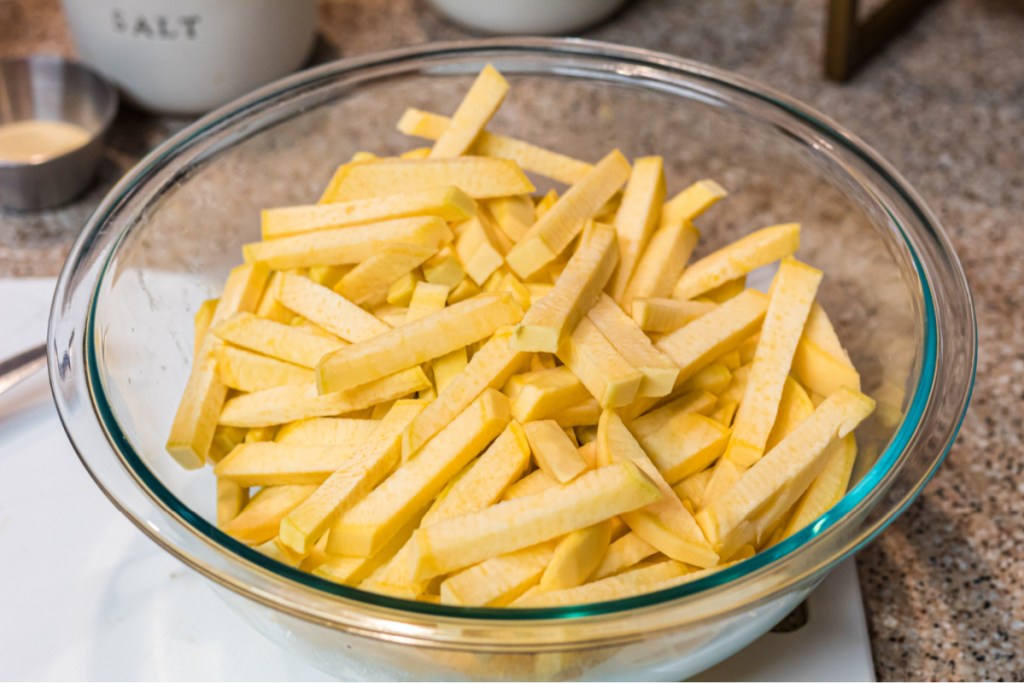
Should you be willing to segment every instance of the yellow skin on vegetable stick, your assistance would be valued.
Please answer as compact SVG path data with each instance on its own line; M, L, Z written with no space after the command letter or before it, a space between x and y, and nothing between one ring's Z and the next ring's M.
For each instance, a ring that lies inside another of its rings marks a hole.
M565 433L553 420L526 422L523 427L535 460L540 468L561 484L565 484L587 470L587 465L580 456L578 450Z
M243 246L243 255L247 263L262 263L276 271L327 265L332 266L362 263L390 243L409 243L437 249L443 242L451 240L452 234L447 222L434 216L397 219L286 237L270 241L250 243Z
M217 504L216 509L216 518L218 527L223 529L224 526L238 515L249 499L248 488L244 487L233 481L219 478L216 483Z
M761 457L775 421L777 412L794 353L822 276L820 271L791 259L784 259L773 282L771 297L743 396L734 423L733 432L724 457L746 469Z
M479 218L473 217L462 225L455 244L455 251L467 275L479 286L484 285L488 278L504 264L504 259L501 253L490 241Z
M322 393L330 393L359 385L427 361L490 336L499 328L517 323L524 314L509 294L484 294L454 305L376 337L339 350L323 358L316 368L318 390Z
M328 338L292 326L261 319L250 313L239 313L231 318L219 324L212 330L213 334L227 342L280 360L307 368L314 368L322 357L348 345L341 340Z
M416 286L422 279L419 270L414 270L404 275L389 286L386 299L387 303L395 306L404 307L408 306Z
M726 190L714 180L708 179L703 179L686 188L664 204L661 213L661 224L675 224L686 221L692 221L728 194Z
M535 207L529 196L520 195L487 200L485 204L501 230L512 242L519 242L536 221Z
M556 422L560 427L565 428L584 426L596 426L602 411L600 404L594 399L588 396L583 402L562 409L552 414L548 417Z
M466 274L460 261L450 246L445 246L423 264L422 268L425 280L429 283L445 286L449 290L453 290L464 281Z
M655 346L673 360L681 368L677 383L683 382L714 359L731 350L760 328L768 305L768 297L755 290L748 290L673 333L661 339Z
M297 506L317 488L312 485L299 485L297 486L277 486L264 488L255 494L239 515L222 527L223 531L237 540L250 545L258 545L276 537L280 521L285 515Z
M705 489L712 473L711 469L707 469L689 476L673 486L673 489L684 504L688 505L688 509L697 510L701 509Z
M515 418L522 422L545 419L556 413L584 402L591 398L590 394L568 367L562 367L531 373L529 377L513 398L512 413Z
M398 401L367 438L347 443L348 455L310 497L283 518L279 531L282 542L296 552L305 552L324 534L340 513L361 499L391 471L399 460L401 436L407 426L426 407L422 401Z
M239 427L231 427L222 425L218 425L208 453L208 461L215 464L221 460L240 443L244 442L249 430Z
M207 299L202 302L193 317L194 331L194 359L198 356L218 303L218 299Z
M166 443L166 450L186 469L196 469L204 464L217 427L217 420L227 394L227 388L221 381L217 373L215 352L218 341L208 333L195 358ZM232 270L209 324L210 329L237 313L255 310L259 302L270 273L265 267L257 265L243 265Z
M860 391L860 379L823 308L816 303L812 307L799 344L794 355L792 373L811 391L826 397L844 385Z
M612 521L609 519L592 526L569 533L560 540L538 584L541 591L561 590L581 585L592 575L602 562L608 550L611 541Z
M351 445L301 445L265 441L240 444L214 467L214 473L217 477L228 479L245 486L260 486L320 484L350 459L352 450Z
M774 423L765 445L765 452L769 451L782 440L785 436L796 428L801 422L812 414L815 406L806 391L791 377L787 377L785 380Z
M440 584L441 604L472 606L506 606L537 583L551 562L556 546L554 540L489 559L451 576Z
M615 266L617 255L617 241L613 228L600 224L593 224L584 232L582 241L549 293L533 304L516 330L511 343L517 350L556 353L561 345L599 297Z
M505 256L509 267L519 276L525 279L546 267L558 257L580 232L584 226L610 197L622 187L630 173L629 163L617 149L604 158L582 179L567 190L549 210L541 216L517 245Z
M746 276L741 276L731 280L705 292L694 301L704 303L721 304L742 292L746 287Z
M556 190L551 189L542 197L538 200L535 206L535 213L538 220L553 207L560 197Z
M475 213L474 201L459 188L450 186L434 188L419 192L394 194L339 203L266 209L261 212L263 240L269 240L299 234L394 219L418 216L436 216L447 222L455 222L468 219Z
M283 386L272 389L237 396L227 401L220 415L220 422L225 425L251 427L266 427L314 417L328 417L348 414L387 401L398 399L430 387L430 381L420 367L412 367L356 387L329 394L318 395L313 386L305 387Z
M512 500L536 494L548 489L553 488L560 487L559 482L542 470L537 469L522 478L508 487L502 497L502 501Z
M749 234L712 253L687 267L673 289L672 297L681 300L692 299L729 281L741 277L758 268L793 254L799 246L800 224L793 223L767 227Z
M275 442L302 445L342 445L352 443L360 443L370 437L378 425L380 421L368 419L336 418L325 417L305 419L282 425L275 437Z
M693 516L684 506L640 445L616 413L607 410L602 414L597 439L600 463L632 463L648 476L661 493L660 498L641 509L623 512L622 519L634 533L673 559L700 567L709 567L717 563L719 558L712 549Z
M716 401L715 396L703 389L697 389L686 393L666 404L635 419L630 424L630 431L640 441L656 432L680 415L690 413L705 415L709 414L714 408Z
M584 318L576 326L575 330L559 349L558 357L580 380L601 406L606 408L624 406L632 403L645 376L628 362L588 318Z
M874 410L874 401L858 392L844 388L836 392L815 409L814 413L741 476L737 482L717 498L704 500L705 507L696 517L708 537L725 556L752 540L774 520L760 517L758 526L752 522L770 506L781 514L804 492L823 467L830 444L846 436Z
M512 374L518 370L528 358L527 354L509 348L509 331L499 330L471 359L465 370L453 380L409 427L403 439L403 458L407 458L437 433L486 389L502 386Z
M611 297L618 301L624 293L638 261L659 223L662 203L665 196L665 182L662 157L656 156L636 158L613 223L617 232L620 257L618 267L609 287Z
M689 571L686 565L676 561L668 560L567 589L547 592L535 591L512 603L512 607L525 608L550 607L613 600L651 591L653 586L659 585L668 580L685 576Z
M674 284L685 267L701 234L688 222L681 223L664 223L652 236L637 264L628 285L618 300L623 307L631 307L634 299L665 297L669 295Z
M634 532L630 531L611 543L602 561L590 578L594 581L617 574L650 557L659 552L656 548L645 541Z
M715 308L715 304L708 302L685 301L663 298L639 298L632 301L632 318L645 333L667 334L675 331L697 318L709 312Z
M329 580L350 585L358 585L370 576L378 572L396 559L398 554L407 544L411 536L419 525L426 510L425 505L377 552L372 555L359 557L347 556L332 556L328 555L329 559L314 570L315 574ZM419 596L414 594L400 596L414 598ZM366 585L361 585L360 588L374 590Z
M537 146L523 141L492 133L483 130L476 139L469 150L476 155L511 159L527 171L568 184L576 183L592 168L590 164ZM404 113L397 126L398 130L405 134L432 140L437 140L450 125L450 119L444 116L410 108Z
M656 349L649 339L630 317L625 314L611 297L602 294L597 303L586 313L589 319L611 343L628 362L644 375L636 395L643 397L658 397L668 395L673 390L679 369L671 359Z
M426 282L421 282L416 285L409 304L405 322L411 322L444 309L448 295L448 288L443 285Z
M466 348L462 347L437 358L432 361L432 368L435 386L435 390L440 392L452 382L465 368L468 363L468 356Z
M281 273L277 293L278 300L289 309L320 326L345 341L356 342L371 338L388 331L391 327L348 299L329 289L301 276L288 273Z
M229 345L223 344L216 347L215 354L220 380L229 388L244 392L260 391L284 385L311 386L315 380L313 372L309 369Z
M479 73L467 94L453 115L449 124L430 150L429 157L438 159L457 157L467 152L473 142L484 129L503 101L509 90L509 85L502 75L492 66L488 64Z
M379 251L358 265L345 275L334 287L334 291L360 306L373 306L382 304L386 301L388 289L392 283L419 266L436 253L436 247L413 244L396 243L386 245Z
M331 199L335 201L348 201L389 194L396 187L408 192L416 192L451 186L458 187L474 199L480 199L532 193L535 188L517 164L513 160L476 156L465 156L453 159L382 159L359 163L346 164L338 172L337 184Z
M480 511L451 519L421 529L413 535L417 548L413 575L420 580L452 572L491 558L552 539L646 505L658 499L662 494L654 484L631 463L623 463L586 472L563 487L551 488L536 494L503 502Z
M508 398L494 390L487 390L404 464L368 495L341 516L332 528L327 550L334 554L373 554L408 520L409 516L441 491L445 484L506 427L510 419Z
M258 317L286 324L290 324L295 314L279 302L277 295L281 279L284 273L280 271L275 271L270 278L255 312ZM325 281L330 279L336 272L339 279L348 266L324 266L316 270L318 277ZM313 278L313 269L310 270L310 277Z

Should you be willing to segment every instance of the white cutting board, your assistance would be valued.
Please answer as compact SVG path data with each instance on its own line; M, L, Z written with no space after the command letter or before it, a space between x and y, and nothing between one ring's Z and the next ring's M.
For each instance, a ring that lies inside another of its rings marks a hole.
M148 540L108 502L80 464L59 422L42 372L0 398L0 679L49 680L329 680L325 675L273 646L216 598L203 579ZM795 633L767 635L742 652L699 677L703 680L875 680L856 571L849 561L840 566L810 598L808 625ZM0 280L0 358L42 341L54 282L48 279Z

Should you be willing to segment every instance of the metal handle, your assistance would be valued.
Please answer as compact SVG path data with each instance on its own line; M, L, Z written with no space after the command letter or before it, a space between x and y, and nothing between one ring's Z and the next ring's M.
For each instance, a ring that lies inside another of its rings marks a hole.
M46 344L41 344L0 362L0 394L1 394L46 366Z

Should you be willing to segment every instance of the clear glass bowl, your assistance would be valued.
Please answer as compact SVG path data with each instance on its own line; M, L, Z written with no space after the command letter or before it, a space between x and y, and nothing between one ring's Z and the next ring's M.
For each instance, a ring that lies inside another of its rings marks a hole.
M59 413L82 461L113 503L153 540L224 589L219 592L267 636L341 678L442 679L622 678L675 681L716 663L761 635L803 599L831 567L866 543L907 506L940 464L964 416L974 375L977 336L968 284L946 236L913 190L886 162L847 131L802 104L744 78L664 54L577 40L517 39L433 45L332 63L282 80L203 118L149 155L114 188L94 214L71 253L58 285L50 323L50 373ZM826 272L820 294L863 377L865 390L885 400L879 411L857 431L861 450L855 484L839 504L801 532L751 559L691 584L629 599L577 607L522 610L473 609L414 603L358 591L285 567L230 539L215 528L213 476L208 472L185 472L162 449L191 361L192 313L202 299L216 295L243 242L258 239L260 207L314 202L336 166L361 148L387 155L417 146L393 127L407 105L449 114L479 68L490 61L512 81L512 95L490 127L592 161L616 145L628 155L662 154L673 192L702 177L714 177L732 194L700 220L706 251L751 230L781 221L803 223L801 257Z

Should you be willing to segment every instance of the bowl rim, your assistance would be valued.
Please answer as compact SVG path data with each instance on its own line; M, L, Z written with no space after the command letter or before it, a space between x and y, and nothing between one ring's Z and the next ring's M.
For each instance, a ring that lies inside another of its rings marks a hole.
M975 317L966 278L944 231L910 185L882 158L850 132L808 106L752 80L701 63L643 49L579 39L521 38L495 38L432 44L383 52L332 62L281 79L208 114L166 141L137 164L109 193L96 210L74 246L60 278L51 315L50 338L50 374L59 413L69 437L85 467L116 506L144 532L178 558L215 581L262 603L307 619L311 616L282 599L257 594L197 560L166 539L113 495L95 473L75 435L61 385L71 380L62 367L71 358L59 333L65 323L60 302L71 295L69 287L77 278L77 267L96 244L106 216L127 198L147 175L207 131L261 103L329 76L340 76L363 69L433 57L481 56L496 52L602 59L622 64L650 67L708 81L763 100L841 145L880 175L927 227L955 280L956 293L965 298L969 318L963 331L970 353L963 359L968 382L955 393L955 418L945 426L931 466L887 513L830 556L788 579L788 586L818 576L874 538L916 497L944 459L961 425L973 385L977 350ZM370 593L332 583L270 559L210 527L204 534L198 530L212 525L183 506L174 511L161 500L156 501L195 537L236 561L241 560L322 597L344 598L347 604L453 620L479 620L512 624L585 617L619 617L643 608L680 604L681 600L721 586L731 586L755 578L794 556L810 552L854 510L875 505L909 443L919 437L921 416L935 396L933 391L937 356L941 348L931 283L914 245L897 222L922 286L925 310L924 355L916 388L903 420L875 464L835 507L795 535L747 560L700 579L661 591L612 601L569 607L512 610L501 608L468 608L417 602ZM95 286L90 290L86 331L76 343L76 351L84 345L87 382L87 397L110 446L123 462L131 459L131 448L102 398L103 389L94 353L89 352L94 335L96 292L107 265L89 275ZM133 465L131 473L151 498L159 480L141 481ZM107 237L107 264L120 240Z

